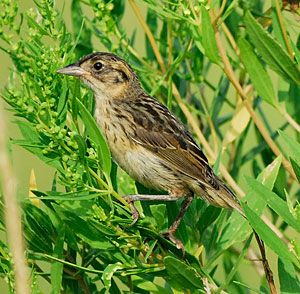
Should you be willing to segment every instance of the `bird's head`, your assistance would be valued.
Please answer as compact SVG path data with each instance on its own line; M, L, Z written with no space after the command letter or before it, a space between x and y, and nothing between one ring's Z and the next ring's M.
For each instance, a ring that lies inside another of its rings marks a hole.
M138 79L130 66L121 58L111 53L101 52L97 52L88 55L82 58L78 61L58 70L57 73L78 77L93 90L97 97L108 97L111 99L118 99L123 97L130 87L139 86Z

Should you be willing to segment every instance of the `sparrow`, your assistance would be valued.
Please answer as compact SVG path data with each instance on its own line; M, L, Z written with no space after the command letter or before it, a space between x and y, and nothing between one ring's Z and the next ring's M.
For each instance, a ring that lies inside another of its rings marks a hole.
M175 238L175 233L194 197L199 196L210 204L219 207L236 209L243 215L242 209L235 195L213 171L206 157L184 125L171 113L169 109L147 93L143 88L137 76L130 65L121 58L114 54L105 52L96 52L82 58L76 62L58 70L57 73L77 77L93 91L95 102L94 118L105 136L115 162L135 180L147 187L167 192L167 195L128 195L124 197L131 205L134 222L138 219L138 213L134 206L134 201L154 200L169 201L175 201L181 198L184 199L179 213L165 235L179 248L183 248L182 242Z

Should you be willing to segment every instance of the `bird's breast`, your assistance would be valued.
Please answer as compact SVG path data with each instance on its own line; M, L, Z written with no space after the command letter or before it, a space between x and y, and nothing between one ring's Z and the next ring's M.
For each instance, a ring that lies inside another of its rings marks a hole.
M146 186L154 188L158 190L170 190L174 187L174 183L178 182L178 176L172 170L167 168L162 159L160 158L154 153L148 150L131 139L133 132L132 118L126 116L125 112L114 112L113 108L110 108L102 103L101 107L98 105L95 110L95 118L98 124L106 138L108 144L112 155L117 164L124 170L134 179Z

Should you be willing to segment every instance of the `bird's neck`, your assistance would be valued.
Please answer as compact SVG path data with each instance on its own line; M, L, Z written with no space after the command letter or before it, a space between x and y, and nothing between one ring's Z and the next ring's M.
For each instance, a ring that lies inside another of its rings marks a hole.
M104 103L105 105L110 100L113 104L115 100L115 102L119 102L123 100L134 100L140 96L144 91L140 85L139 83L131 82L130 83L122 84L111 85L111 87L107 87L104 89L98 89L94 90L94 94L96 102L96 106L98 104L100 105Z

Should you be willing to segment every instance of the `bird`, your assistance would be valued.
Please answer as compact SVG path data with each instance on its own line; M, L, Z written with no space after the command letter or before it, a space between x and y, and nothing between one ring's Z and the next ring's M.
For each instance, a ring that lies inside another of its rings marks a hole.
M160 191L165 191L166 195L125 195L124 197L130 204L132 212L133 223L137 221L139 214L134 205L135 201L153 200L168 201L176 201L183 198L180 210L175 220L165 234L177 247L183 249L182 241L176 239L175 233L188 208L195 197L200 197L212 205L220 207L234 209L244 215L243 211L236 196L226 184L213 172L207 158L186 127L173 115L169 109L145 91L142 86L138 77L130 65L123 59L113 53L105 52L95 52L83 57L76 62L57 70L57 73L77 77L93 91L95 102L94 118L105 137L111 151L112 156L115 162L135 180L147 187Z
M143 88L137 75L126 61L113 53L105 52L96 52L85 56L76 62L57 70L57 73L77 77L93 91L95 102L94 118L105 136L115 162L135 180L147 187L167 192L165 195L125 195L124 197L130 205L133 219L132 225L138 220L139 214L134 205L135 201L146 201L150 200L173 201L183 198L180 210L174 221L164 234L171 241L184 252L184 245L175 236L176 231L188 208L195 197L200 197L212 205L219 207L233 209L237 211L246 218L245 214L236 196L232 191L213 171L205 155L188 130L171 112L168 108L146 92ZM262 262L271 293L277 293L272 273L266 255L264 243L254 229L253 230L262 258Z

